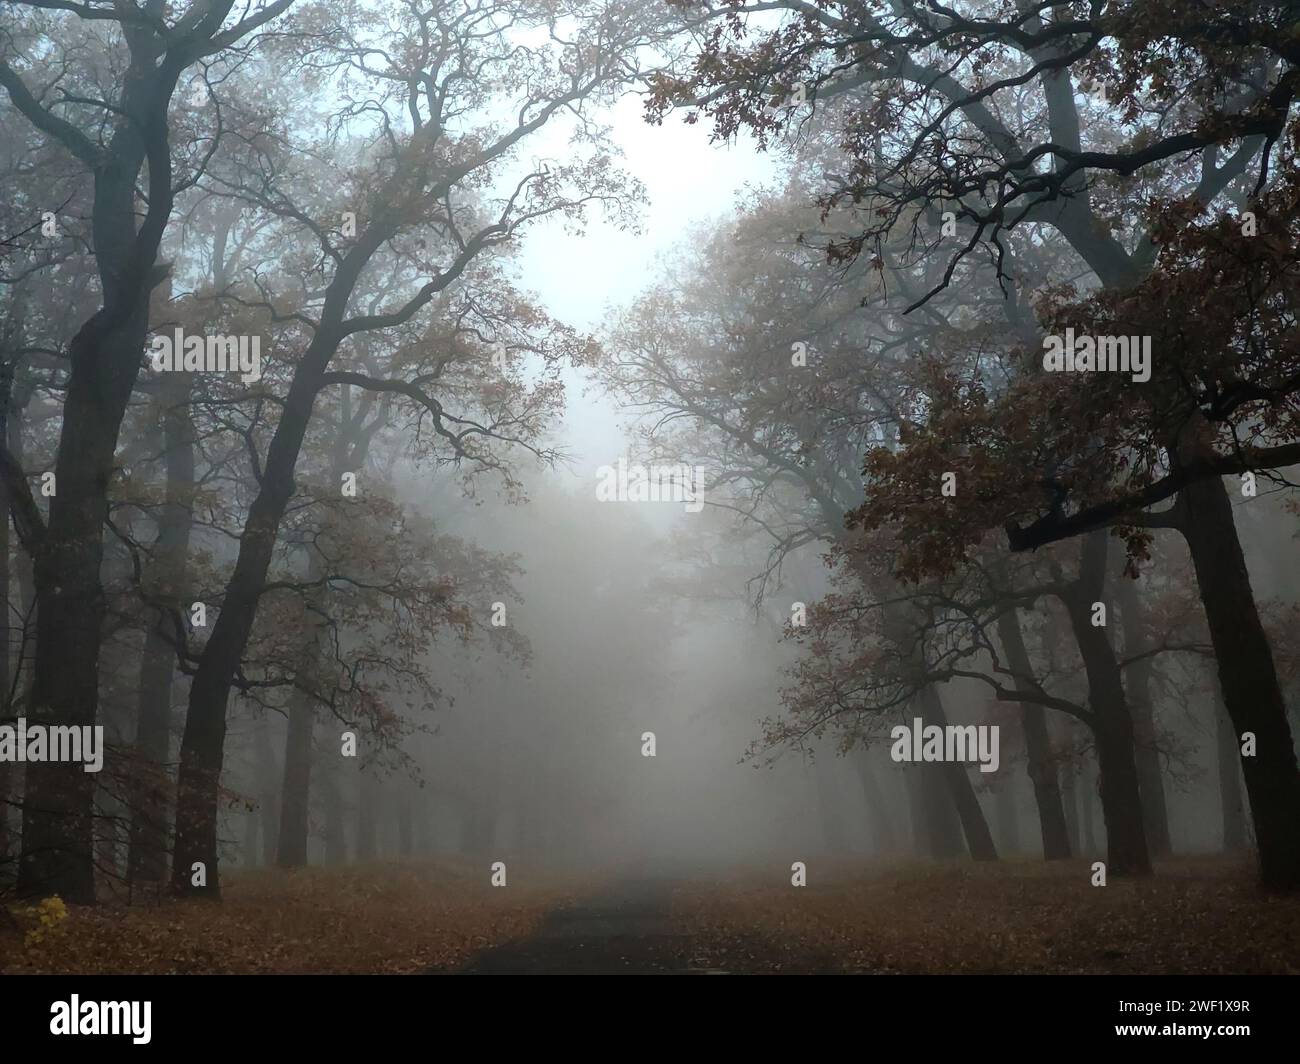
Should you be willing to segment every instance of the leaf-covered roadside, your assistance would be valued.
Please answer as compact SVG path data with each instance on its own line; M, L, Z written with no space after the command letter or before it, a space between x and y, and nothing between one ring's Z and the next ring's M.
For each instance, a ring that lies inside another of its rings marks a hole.
M484 867L462 863L364 865L353 868L256 871L232 877L221 906L200 900L174 900L131 906L71 906L56 930L26 944L20 925L0 924L0 974L47 973L108 974L158 974L419 973L434 967L455 969L479 950L530 934L547 912L571 899L573 893L553 877L543 886L515 885L493 889Z
M674 918L692 938L699 964L734 972L783 973L826 971L873 973L1300 974L1300 902L1277 895L1260 895L1245 864L1213 859L1184 859L1162 863L1156 879L1112 880L1106 887L1091 887L1089 862L1071 861L1045 864L881 866L869 879L858 873L817 887L818 867L809 862L809 887L798 889L776 878L761 887L749 879L679 889L674 900Z

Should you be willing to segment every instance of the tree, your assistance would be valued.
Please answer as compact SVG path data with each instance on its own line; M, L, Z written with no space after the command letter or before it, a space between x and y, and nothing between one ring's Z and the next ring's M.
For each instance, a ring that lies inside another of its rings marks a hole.
M47 13L45 3L16 3L23 16L5 35L0 80L11 105L49 142L77 161L93 184L92 241L100 288L100 307L82 323L69 345L66 397L48 517L40 512L19 462L6 450L1 458L16 529L35 566L37 625L31 716L44 723L83 726L95 722L103 603L100 575L104 515L120 423L141 367L150 292L167 274L156 260L178 190L193 180L205 161L202 153L177 152L169 138L169 106L183 72L200 62L220 63L221 55L289 8L290 0L254 4L227 27L233 0L186 4L170 21L163 5L131 6L69 5L72 15ZM19 889L60 894L69 901L92 902L91 779L78 765L41 763L28 767ZM114 62L102 55L88 68L83 61L97 39L89 24L105 22L113 40ZM23 61L17 50L20 38L43 62Z
M1290 890L1300 886L1300 777L1271 652L1258 616L1221 475L1275 470L1300 460L1287 409L1298 380L1284 326L1293 305L1295 98L1300 86L1294 5L1271 2L1208 8L1150 2L1088 6L1061 2L986 18L953 9L895 5L754 5L790 13L782 29L746 37L746 5L727 5L689 75L660 82L660 105L698 103L724 134L744 124L764 134L790 120L763 108L765 92L803 82L810 102L869 85L875 103L839 127L855 166L826 190L823 202L864 205L862 230L828 249L841 262L873 251L903 228L925 255L937 251L943 231L926 228L935 212L949 210L970 224L971 237L955 247L937 292L949 283L955 263L981 249L991 252L1002 275L1004 240L1014 230L1046 226L1064 240L1105 289L1080 306L1059 297L1042 311L1046 326L1110 335L1151 335L1158 356L1153 388L1114 377L1094 388L1033 371L1023 353L1016 383L981 411L983 383L968 381L942 398L965 404L966 418L931 395L903 453L872 452L867 463L869 499L857 516L869 524L902 520L919 564L946 566L987 528L1006 528L1014 550L1111 524L1129 528L1178 520L1192 556L1215 645L1223 694L1235 727L1259 737L1260 755L1244 761L1265 884ZM949 469L969 474L963 512L937 521L932 459L946 452ZM990 451L983 430L1015 413L994 435L1023 449ZM1059 423L1068 437L1043 447L1035 430ZM1223 205L1237 199L1253 212L1249 220L1223 218ZM1203 301L1211 279L1224 282L1225 305ZM1107 87L1081 106L1074 87L1084 82ZM1149 507L1178 495L1178 513L1150 515Z
M632 49L648 38L634 11L616 4L576 5L569 13L577 27L566 43L557 37L536 48L518 42L522 29L554 26L550 4L502 2L485 11L475 4L423 12L392 11L393 29L373 29L370 14L359 10L324 30L312 19L299 24L282 54L284 70L322 71L322 81L344 91L355 76L384 101L377 120L367 108L345 107L338 119L367 139L366 161L358 165L348 188L331 188L332 204L303 179L313 151L278 159L264 154L228 194L239 196L318 249L325 284L261 300L270 320L286 324L278 341L297 346L289 389L283 398L218 617L194 671L181 754L173 884L181 892L217 895L217 811L228 698L258 611L280 526L294 492L294 471L318 396L329 387L348 386L400 396L450 460L510 475L505 452L519 446L548 457L535 443L559 394L552 383L530 392L492 372L493 317L510 316L502 308L483 315L471 294L468 320L488 319L453 331L450 348L430 322L457 287L491 289L491 255L530 221L553 214L577 215L584 204L600 200L613 208L624 201L623 179L601 152L599 133L582 115L582 104L633 75ZM505 170L517 146L561 114L576 115L579 141L596 149L565 162ZM332 367L341 351L366 340L385 343L391 377ZM580 339L562 333L547 341L547 323L525 313L521 323L547 361L588 351ZM514 89L514 121L493 123L483 108L490 90ZM387 31L412 43L399 55L380 47ZM460 391L448 366L458 367L474 383ZM355 236L343 217L347 204L365 205L354 213ZM393 303L389 294L405 285L411 294ZM504 190L491 196L481 191L505 180ZM355 307L369 294L373 309Z

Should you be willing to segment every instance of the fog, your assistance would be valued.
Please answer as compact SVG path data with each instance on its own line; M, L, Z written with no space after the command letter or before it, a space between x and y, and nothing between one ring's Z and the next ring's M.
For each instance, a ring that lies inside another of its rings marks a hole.
M723 923L764 970L999 970L1095 970L1114 959L1052 952L1075 931L1034 922L1096 905L1139 911L1149 882L1164 924L1144 962L1173 971L1182 884L1192 883L1205 920L1251 908L1221 898L1300 890L1296 516L1300 182L1294 6L1265 0L1193 17L1143 3L642 3L625 0L272 0L126 4L14 1L0 30L0 466L4 705L0 713L0 881L18 970L81 970L41 941L67 912L92 923L204 900L270 912L293 891L412 890L431 926L480 929L401 961L407 971L567 964L527 945L586 906L653 916L657 969L714 970ZM1009 930L945 958L881 920L877 891L912 891L909 913L987 910ZM341 970L292 951L325 933L314 924L281 953L290 970ZM1220 942L1187 967L1241 970ZM1250 943L1277 935L1223 919L1222 935ZM788 890L818 896L800 932Z

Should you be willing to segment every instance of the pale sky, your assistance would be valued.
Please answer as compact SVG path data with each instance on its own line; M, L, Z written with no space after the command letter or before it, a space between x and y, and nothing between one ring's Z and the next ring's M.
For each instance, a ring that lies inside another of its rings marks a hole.
M624 232L602 222L594 211L584 236L569 235L560 220L536 225L528 230L519 259L521 285L537 294L550 315L577 328L598 330L608 306L627 303L657 276L657 259L672 250L698 222L730 213L737 194L746 183L761 184L775 176L774 160L755 149L749 137L732 144L709 143L710 123L691 125L672 115L659 127L644 122L642 100L628 95L609 112L615 140L624 153L623 165L641 180L647 191L640 234ZM622 419L597 392L584 396L583 376L567 371L568 405L563 435L565 448L575 456L574 473L588 477L601 464L614 462L626 449L618 427ZM558 129L537 153L563 157L566 134Z

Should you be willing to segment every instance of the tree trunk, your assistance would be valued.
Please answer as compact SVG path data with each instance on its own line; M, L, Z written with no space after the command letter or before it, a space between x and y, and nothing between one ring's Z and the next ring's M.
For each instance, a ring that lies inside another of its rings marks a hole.
M166 877L172 783L169 772L172 717L172 696L176 657L172 617L160 609L146 634L140 669L138 717L132 785L128 874L132 882L163 883ZM184 615L188 614L186 567L191 529L195 466L195 433L189 407L193 376L187 373L166 374L160 383L161 441L166 473L166 495L159 519L151 587L153 595Z
M1101 800L1107 835L1107 866L1113 875L1147 875L1152 872L1145 834L1134 750L1133 724L1128 709L1119 665L1104 627L1092 626L1093 603L1103 600L1108 531L1088 532L1082 542L1079 578L1064 597L1074 636L1082 656L1088 681L1091 719L1099 760Z
M1081 854L1090 856L1098 852L1094 823L1094 797L1097 792L1097 787L1092 775L1085 767L1080 770L1080 785L1078 789L1080 804L1080 828Z
M1216 698L1215 707L1218 780L1222 826L1222 845L1224 853L1242 853L1248 849L1247 824L1240 783L1240 744L1222 701Z
M192 680L186 726L182 740L179 772L176 843L177 869L188 868L192 862L202 862L208 869L207 886L194 889L187 874L174 876L173 885L179 892L219 895L216 825L220 779L223 764L227 709L232 682L250 636L277 539L279 525L295 489L294 473L326 367L342 339L341 323L353 287L368 258L385 237L376 230L355 245L338 270L327 291L320 326L298 362L277 426L267 451L261 483L246 520L234 570L227 585L222 608Z
M1129 665L1124 672L1126 690L1133 717L1138 775L1147 838L1153 856L1166 856L1171 850L1169 821L1158 748L1151 691L1152 658L1146 657ZM1135 581L1122 576L1117 582L1116 588L1123 626L1125 656L1130 658L1149 650Z
M1048 860L1065 859L1071 856L1070 840L1056 764L1052 754L1044 706L1022 702L1022 723L1027 749L1027 770L1033 789L1038 816L1044 858ZM1023 682L1037 687L1018 617L1013 611L1008 610L999 616L997 624L998 634L1010 668Z
M883 795L873 767L870 763L870 748L865 746L853 752L852 761L860 781L872 828L873 850L877 856L896 854L898 849L898 840L893 824L889 806Z
M309 809L312 744L315 716L311 695L295 689L290 697L290 708L285 753L277 863L282 867L306 866L309 829Z
M30 662L26 660L34 630L32 614L35 602L34 576L30 558L23 550L14 550L13 564L17 579L17 601L13 600L13 586L9 583L6 598L6 645L12 647L12 675L4 693L4 717L16 716L16 707L28 705L29 700L22 688L25 683L24 674L30 672ZM30 396L13 396L4 437L15 460L21 465L24 453L21 415ZM4 762L4 769L9 779L6 794L25 795L25 766ZM1 816L11 839L1 852L6 857L16 857L21 839L11 831L10 809L5 805ZM5 863L2 880L7 884L16 883L17 859L12 864ZM6 539L9 531L8 493L5 485L6 508L3 512ZM6 553L6 581L12 581Z
M311 780L315 707L312 697L300 688L292 696L286 750L283 808L278 862L285 867L303 866L307 863ZM323 587L312 595L306 639L298 673L299 683L315 685L314 668L324 652L324 626L315 619L328 608L328 587ZM349 434L350 390L344 389L340 411L340 423L335 436L329 474L330 482L336 485L347 466ZM320 556L313 551L308 558L306 581L313 583L323 578Z
M279 523L294 489L293 472L308 423L317 388L318 373L308 373L300 363L267 456L260 491L250 508L233 574L228 582L223 605L192 680L186 724L181 746L178 794L174 887L180 892L218 896L217 812L231 684L251 631L277 537ZM187 870L197 861L207 870L206 887L193 887ZM319 359L313 342L303 362L310 363Z
M998 845L1004 853L1013 854L1020 852L1020 828L1014 782L1015 777L1008 771L1001 771L995 777L994 788L999 836Z
M1290 727L1270 647L1261 624L1226 489L1220 477L1187 484L1180 496L1186 512L1180 527L1190 551L1216 655L1221 689L1239 749L1242 735L1249 732L1255 736L1255 756L1240 756L1258 848L1262 884L1273 889L1300 890L1300 779Z
M944 762L941 766L945 782L957 812L970 856L976 861L997 860L997 854L989 827L970 780L966 764ZM940 693L934 685L926 685L919 694L924 722L946 728L948 721Z
M120 423L140 369L147 324L147 290L136 294L122 324L106 329L100 324L108 306L81 328L70 347L70 373L64 407L48 523L34 561L37 602L37 628L32 703L26 714L33 724L87 727L95 725L98 705L98 673L105 604L99 573L103 556L103 524ZM94 776L77 763L35 762L27 765L19 878L20 894L59 894L66 902L94 903L92 834Z
M344 822L344 807L340 783L338 766L327 763L320 774L325 808L324 860L327 866L347 865L348 855Z
M258 864L260 845L260 818L255 808L249 808L245 814L244 844L243 851L243 865L250 869Z
M141 369L151 291L164 274L156 268L157 251L173 205L167 109L183 64L155 65L156 56L140 53L122 79L119 120L93 169L92 229L103 302L101 308L81 325L69 345L68 374L55 467L55 490L43 530L20 528L33 559L37 604L37 631L30 717L39 725L94 726L98 702L98 670L105 604L100 578L105 514L121 422ZM66 902L89 903L94 901L92 834L94 778L80 764L40 762L27 765L18 891L24 895L58 893ZM148 156L148 208L141 222L137 189Z
M3 687L0 697L0 717L6 720L14 715L10 695L12 687L11 662L15 656L12 652L12 638L17 620L21 615L12 601L11 576L10 510L7 484L0 477L0 608L3 612L3 637L0 641L0 683ZM9 877L9 860L11 845L9 799L13 786L12 761L0 760L0 885L7 885ZM10 436L9 423L13 378L17 356L8 349L11 345L7 342L0 346L0 439L5 441ZM5 327L6 341L11 327Z
M1070 850L1073 854L1080 854L1082 850L1079 813L1078 778L1078 765L1071 759L1063 765L1060 774L1064 813Z
M279 834L280 811L279 807L278 774L271 738L269 723L264 713L261 713L255 725L254 739L256 747L257 769L261 823L261 839L262 865L268 867L274 865L276 854L275 849Z
M953 792L943 765L926 763L918 767L921 785L927 853L937 859L950 859L966 856L967 852L962 835L962 828L953 799Z

